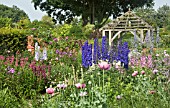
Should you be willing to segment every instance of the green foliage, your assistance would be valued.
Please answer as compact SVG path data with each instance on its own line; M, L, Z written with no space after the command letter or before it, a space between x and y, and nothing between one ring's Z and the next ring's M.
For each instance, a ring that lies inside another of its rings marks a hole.
M52 18L46 15L42 17L41 21L47 25L51 26L52 28L54 25L54 21L53 23Z
M1 50L0 54L5 54L7 50L10 50L11 52L15 52L19 50L19 51L23 52L22 51L26 50L27 42L27 37L28 31L26 30L17 29L9 28L5 27L7 28L0 28L0 50Z
M12 20L9 18L4 18L0 17L0 28L5 27L10 27L11 23L12 25Z
M157 21L157 12L152 8L139 8L135 9L136 16L137 15L140 17L144 20L151 25L155 27L158 26Z
M59 37L60 36L69 36L70 34L70 30L72 27L72 25L66 24L65 24L61 26L60 27L58 30Z
M162 47L166 48L170 48L170 35L163 35L162 34L161 39L163 41L162 44L163 42Z
M89 23L81 29L83 29L83 35L87 38L89 38L91 33L92 33L94 29L94 25L93 24L89 24Z
M18 101L17 97L12 94L10 90L11 89L5 88L4 88L0 90L0 107L3 108L16 108L20 107L20 103Z
M152 8L139 8L135 9L136 14L142 18L148 23L156 28L157 26L161 28L164 27L168 26L170 24L169 20L170 16L170 7L167 5L163 5L162 7L158 8L158 10L156 11Z
M82 27L77 25L73 25L70 29L70 30L69 34L74 37L79 38L83 38Z
M0 4L0 17L5 18L11 18L12 20L12 22L17 22L22 19L24 18L28 18L28 16L24 11L19 9L17 6L13 6L12 8L4 5Z
M165 27L169 24L170 24L168 20L169 20L170 16L170 6L166 5L164 5L158 9L157 12L157 20L158 18L157 22L159 27Z
M13 94L19 99L23 99L21 98L28 99L34 99L38 96L37 94L41 92L45 87L44 84L46 83L42 80L44 79L41 79L35 76L35 75L26 65L24 69L21 68L23 67L15 68L14 68L15 72L14 73L10 73L7 71L7 67L13 68L14 67L7 66L5 66L1 64L2 65L1 68L3 67L4 68L0 70L2 71L1 74L1 79L0 83L1 85L1 89L8 88L12 94Z

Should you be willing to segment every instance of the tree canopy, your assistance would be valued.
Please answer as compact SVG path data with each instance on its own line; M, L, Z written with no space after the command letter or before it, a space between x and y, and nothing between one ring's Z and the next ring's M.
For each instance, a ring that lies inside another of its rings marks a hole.
M11 18L12 20L12 22L17 22L22 19L25 18L29 18L27 14L22 10L21 10L16 6L10 7L0 4L0 17L3 18Z
M63 23L61 22L64 21L68 23L69 23L72 21L75 16L81 16L83 21L83 25L85 25L88 23L98 25L98 27L102 26L107 21L110 16L116 17L122 13L128 11L128 8L134 9L134 8L146 6L153 6L153 0L32 0L32 3L34 3L34 6L36 10L38 6L42 11L46 11L48 15L52 17L55 22Z
M170 23L170 19L169 21L170 17L170 6L166 5L161 6L163 7L158 8L158 9L157 11L152 8L139 8L135 9L135 13L142 18L151 25L157 27L162 27L160 28L168 26Z

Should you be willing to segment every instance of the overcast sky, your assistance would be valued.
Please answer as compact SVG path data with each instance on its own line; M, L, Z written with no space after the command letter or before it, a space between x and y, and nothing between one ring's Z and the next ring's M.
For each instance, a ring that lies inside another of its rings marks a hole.
M28 15L31 21L35 20L36 19L40 20L42 17L42 16L46 15L46 13L39 10L35 10L33 4L30 2L33 0L0 0L0 4L3 4L8 6L11 7L14 5L21 9L22 10L24 10ZM163 5L167 4L168 5L170 6L170 0L154 0L155 2L154 10L155 9L157 9Z

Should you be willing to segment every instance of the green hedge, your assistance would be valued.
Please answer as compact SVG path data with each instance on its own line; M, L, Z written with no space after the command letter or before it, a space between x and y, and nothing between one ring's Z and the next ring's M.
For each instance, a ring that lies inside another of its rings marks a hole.
M28 30L22 29L10 28L6 27L4 28L0 28L0 54L5 54L8 50L15 53L15 52L19 50L21 52L25 50L26 50L27 42L27 36L29 32Z

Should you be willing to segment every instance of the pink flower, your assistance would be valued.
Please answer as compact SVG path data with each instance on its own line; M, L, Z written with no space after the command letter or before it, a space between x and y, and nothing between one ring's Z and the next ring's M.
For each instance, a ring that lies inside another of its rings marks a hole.
M165 57L169 57L169 54L165 54Z
M67 36L65 38L67 41L69 37Z
M141 73L143 76L145 73L145 71L142 70Z
M152 59L152 55L148 55L148 60L147 64L148 68L152 68L153 66Z
M31 28L32 31L36 30L36 28Z
M56 86L60 89L65 89L67 86L67 84L59 84Z
M159 70L155 69L153 70L153 74L155 74L159 72L157 71Z
M140 60L141 67L145 67L147 65L146 62L146 57L144 56L142 56Z
M102 62L98 64L99 68L105 70L109 70L111 65L104 61L102 61Z
M49 44L51 45L52 43L50 40Z
M46 93L50 94L54 94L55 89L53 88L47 88L46 91Z
M121 100L122 98L121 94L120 96L119 94L116 98L117 100Z
M52 39L56 42L59 40L56 38Z
M86 96L87 94L87 92L80 92L79 96Z
M134 73L132 73L132 76L137 76L138 75L138 71L134 71Z
M160 54L156 54L157 58L159 55Z
M85 84L78 83L74 85L79 89L82 88L84 88L86 87L86 84Z
M13 74L15 72L14 68L10 68L10 70L8 72Z
M152 90L150 90L149 93L152 94L156 93L156 91Z

